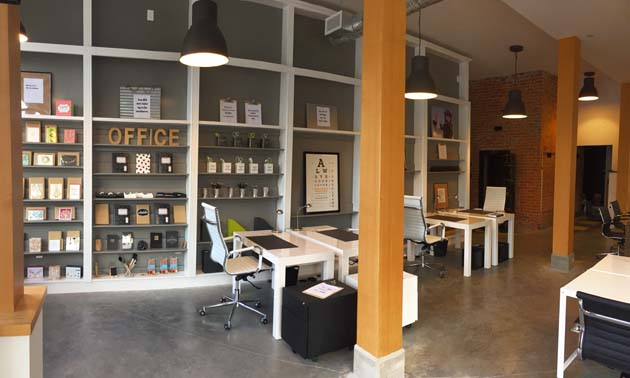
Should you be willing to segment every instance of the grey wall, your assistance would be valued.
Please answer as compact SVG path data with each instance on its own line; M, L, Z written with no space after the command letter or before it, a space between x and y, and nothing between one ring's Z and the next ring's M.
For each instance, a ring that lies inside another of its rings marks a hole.
M296 15L294 28L295 32L294 57L294 65L298 67L322 71L349 76L354 76L355 47L355 43L346 43L339 46L333 46L324 35L324 21Z
M295 83L294 122L294 126L299 127L306 127L306 104L310 103L336 106L338 113L338 130L353 130L354 108L354 86L329 81L303 77L295 77Z
M75 106L75 115L83 115L83 80L82 67L83 61L81 56L39 53L23 52L21 55L21 70L25 71L48 72L52 72L52 114L55 114L54 105L54 101L59 99L72 100Z
M21 13L21 19L27 31L30 42L53 43L77 45L81 45L83 41L82 30L83 24L82 19L83 15L82 0L26 0L22 2L20 9Z
M153 61L141 60L95 57L93 63L93 108L95 117L119 117L119 91L121 86L138 86L161 87L161 119L186 119L187 79L187 68L178 62Z
M438 94L456 98L459 98L459 85L457 81L459 74L459 64L428 52L427 54L429 61L429 70L435 82Z
M239 122L244 122L244 100L255 100L262 103L263 124L274 125L279 124L280 73L228 66L202 69L200 77L200 119L208 121L219 121L219 99L228 97L238 100L238 116Z

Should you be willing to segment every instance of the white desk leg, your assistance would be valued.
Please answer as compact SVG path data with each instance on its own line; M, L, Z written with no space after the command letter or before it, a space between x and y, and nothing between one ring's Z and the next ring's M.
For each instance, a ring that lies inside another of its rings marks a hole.
M498 230L495 223L484 227L485 236L484 245L484 269L491 269L491 258L492 260L492 265L499 265L494 263L496 242L496 235L497 235L495 231Z
M339 257L338 272L338 280L343 283L345 283L345 279L346 277L349 273L349 258L344 256L345 255L340 255Z
M498 266L499 240L499 222L495 219L491 221L492 225L492 266Z
M325 280L333 279L334 277L334 262L335 260L334 255L332 257L322 262L322 279ZM343 282L345 281L341 281L339 282Z
M460 243L462 242L461 239L462 233L459 229L455 229L455 247L456 249L460 249L462 244Z
M282 337L281 333L282 317L282 300L283 288L285 287L286 271L286 266L282 265L274 265L272 286L273 288L273 315L272 334L275 339L281 339ZM334 266L334 259L333 264Z
M564 374L564 366L565 360L564 356L565 346L566 319L566 296L561 289L560 296L559 312L558 331L558 339L557 362L557 378L563 378Z
M406 241L406 246L407 260L411 262L415 261L415 252L413 243L409 240Z
M508 221L508 233L509 253L509 257L511 260L514 256L514 225L515 221L514 218L513 218Z
M469 278L471 275L471 267L472 245L472 232L470 228L466 228L464 232L464 276Z

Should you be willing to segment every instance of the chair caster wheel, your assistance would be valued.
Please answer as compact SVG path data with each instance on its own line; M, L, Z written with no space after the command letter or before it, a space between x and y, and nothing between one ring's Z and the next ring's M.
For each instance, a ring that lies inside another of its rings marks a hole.
M261 302L259 301L255 303L255 307L257 308L261 308Z
M224 329L226 330L230 330L231 328L231 322L226 323L224 325Z
M220 303L225 303L226 302L226 298L225 297L221 297L223 298L220 298Z
M206 312L202 309L200 310L199 311L199 315L201 316L205 316L206 314Z
M268 324L268 319L266 318L262 318L261 321L261 323L265 325Z

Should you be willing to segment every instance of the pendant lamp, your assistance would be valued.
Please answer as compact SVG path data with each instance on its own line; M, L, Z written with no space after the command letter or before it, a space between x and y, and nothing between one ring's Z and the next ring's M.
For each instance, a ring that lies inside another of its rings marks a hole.
M503 111L503 118L510 119L519 119L528 118L525 110L525 106L522 100L522 95L520 90L516 89L517 69L518 53L523 51L523 46L519 45L510 46L510 51L514 53L515 59L514 80L513 85L514 89L510 90L508 94L508 101Z
M218 26L217 19L217 4L210 0L197 0L192 7L192 24L187 33L184 40L179 61L183 64L194 67L214 67L226 64L229 60L225 38Z
M589 71L584 74L585 78L584 79L583 86L580 91L578 101L594 101L599 99L598 93L595 84L594 80L595 73Z
M418 55L413 57L411 63L411 71L406 81L405 98L413 100L425 100L435 98L437 97L436 89L434 81L429 72L429 62L427 57ZM418 19L419 37L421 37L421 9L418 12Z
M20 28L19 39L20 43L23 43L28 41L28 36L25 28L22 22L20 22Z

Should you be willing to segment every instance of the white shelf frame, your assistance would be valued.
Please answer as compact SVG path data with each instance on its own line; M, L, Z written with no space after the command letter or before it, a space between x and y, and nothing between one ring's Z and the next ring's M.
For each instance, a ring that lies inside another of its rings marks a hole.
M238 123L225 123L199 119L200 95L200 69L189 67L187 77L187 120L140 120L93 116L92 87L92 66L94 57L105 57L175 62L180 58L176 52L92 46L92 0L83 0L83 45L75 45L29 42L20 45L23 52L78 55L83 57L83 116L68 117L46 116L25 116L24 119L66 122L79 122L83 124L83 180L84 184L83 249L84 279L50 281L50 293L122 290L146 290L163 288L190 287L229 283L222 273L198 275L196 266L198 213L199 133L201 127L247 127L280 131L278 188L277 209L281 211L276 220L278 228L289 228L293 212L291 208L293 161L293 142L296 134L317 133L353 138L352 225L358 227L360 157L362 42L361 37L355 41L355 77L295 67L293 63L295 15L300 15L323 20L337 11L301 0L245 0L282 9L282 52L280 64L232 57L227 65L231 66L280 73L280 94L279 125L267 125L255 126ZM92 278L93 258L93 179L101 176L94 176L92 165L93 127L94 123L109 123L183 126L188 128L188 155L186 181L188 200L186 236L188 243L185 260L185 270L167 280L162 277L148 277L110 280ZM354 117L352 130L320 130L293 127L295 83L295 77L306 77L354 86ZM466 193L460 204L468 202L470 148L469 144L470 106L468 99L468 65L470 58L407 34L407 44L419 46L423 53L427 50L460 64L460 98L439 96L437 100L459 105L460 141L448 141L460 143L461 175L459 191ZM427 102L418 102L414 109L414 135L406 135L405 139L411 139L421 148L414 154L415 168L422 167L414 173L414 194L426 197L427 189ZM189 0L189 8L195 0Z

